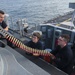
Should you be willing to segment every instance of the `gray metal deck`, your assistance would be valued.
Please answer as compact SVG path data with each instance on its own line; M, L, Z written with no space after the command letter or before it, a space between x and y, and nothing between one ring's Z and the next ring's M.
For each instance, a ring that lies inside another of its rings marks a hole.
M0 70L0 75L33 75L33 74L29 72L18 63L15 58L14 55L7 50L2 48L0 48L1 61Z
M0 55L1 55L0 63L3 64L3 66L2 65L0 65L0 75L51 75L49 73L40 68L41 68L11 48L7 46L6 49L5 48L0 48ZM1 61L2 58L3 62ZM22 64L24 64L22 65ZM24 66L23 66L24 65ZM3 72L2 72L3 71Z

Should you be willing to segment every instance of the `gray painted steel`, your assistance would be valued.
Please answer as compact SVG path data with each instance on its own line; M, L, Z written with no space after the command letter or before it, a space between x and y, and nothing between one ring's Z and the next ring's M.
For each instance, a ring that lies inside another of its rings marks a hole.
M33 74L28 71L17 62L13 54L7 50L3 48L0 48L0 54L3 61L2 65L3 63L3 67L1 68L3 72L3 74L0 72L1 74L0 75L33 75ZM0 66L1 66L1 65L0 64Z
M0 54L2 58L4 67L3 70L3 74L1 75L51 75L49 73L45 71L35 64L20 54L11 48L10 47L6 47L6 49L2 48L0 48ZM24 64L24 66L21 65Z

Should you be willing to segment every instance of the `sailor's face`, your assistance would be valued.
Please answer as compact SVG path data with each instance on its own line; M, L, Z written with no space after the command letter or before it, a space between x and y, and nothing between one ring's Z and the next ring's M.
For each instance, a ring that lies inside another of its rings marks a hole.
M36 36L32 36L32 41L35 43L39 42L38 41L38 37Z
M0 22L1 24L4 19L5 15L0 13Z
M64 38L60 37L58 39L58 45L62 46L63 44L64 46L65 42Z

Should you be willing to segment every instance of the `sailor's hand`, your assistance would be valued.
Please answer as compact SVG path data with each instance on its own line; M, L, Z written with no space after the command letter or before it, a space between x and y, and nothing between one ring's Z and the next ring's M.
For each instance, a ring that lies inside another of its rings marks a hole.
M55 58L55 57L52 53L50 57L53 61Z
M39 56L39 54L37 53L33 53L33 56Z

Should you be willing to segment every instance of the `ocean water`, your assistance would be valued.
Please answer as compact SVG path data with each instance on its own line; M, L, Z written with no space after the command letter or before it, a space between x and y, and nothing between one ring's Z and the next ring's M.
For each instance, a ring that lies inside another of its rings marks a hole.
M43 22L51 19L56 17L60 15L62 15L68 12L73 11L73 9L69 8L69 2L75 2L75 0L0 0L0 10L4 10L6 13L10 15L10 18L11 16L14 22L15 22L19 19L26 18L28 23L32 23L36 24L43 23Z

